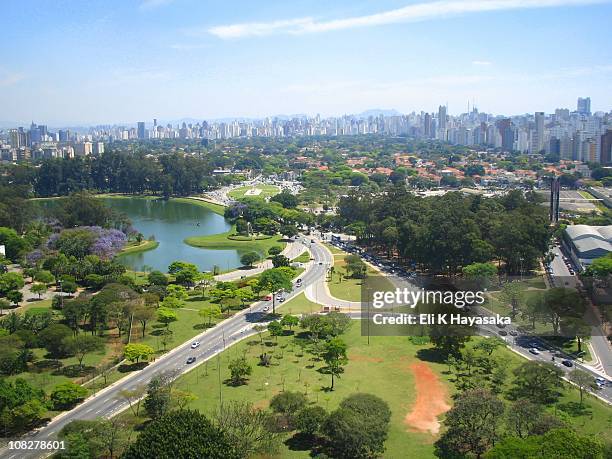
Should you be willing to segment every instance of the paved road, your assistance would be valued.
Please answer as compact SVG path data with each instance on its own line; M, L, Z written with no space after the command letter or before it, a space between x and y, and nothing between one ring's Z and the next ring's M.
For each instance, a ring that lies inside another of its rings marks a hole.
M222 351L225 347L253 333L252 327L259 323L266 323L269 319L264 310L272 310L272 301L262 301L226 320L221 324L204 332L169 352L142 370L127 377L108 387L70 411L62 414L43 427L21 438L21 440L47 441L56 439L57 434L65 425L74 420L90 420L102 417L109 417L129 407L129 404L119 397L120 391L133 390L148 383L153 377L167 371L175 371L179 374L186 372L198 364ZM302 285L286 296L288 300L301 293L309 286L323 278L327 272L325 262L329 263L329 252L323 249L320 244L312 244L311 250L314 260L308 264L306 271L301 275ZM9 450L5 448L0 451L0 459L28 459L46 456L45 451L23 450ZM197 360L195 365L186 365L186 359L193 355ZM200 347L194 350L191 349L191 341L200 341Z

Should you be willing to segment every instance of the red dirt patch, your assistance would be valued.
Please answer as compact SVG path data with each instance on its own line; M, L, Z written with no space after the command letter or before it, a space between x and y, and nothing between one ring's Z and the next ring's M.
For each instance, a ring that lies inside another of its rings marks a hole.
M425 362L417 362L410 365L410 368L414 375L415 379L416 401L411 412L406 415L404 422L413 430L421 432L428 432L432 434L437 434L440 429L440 423L437 417L450 409L450 405L446 402L447 392L446 388L440 381L438 377Z

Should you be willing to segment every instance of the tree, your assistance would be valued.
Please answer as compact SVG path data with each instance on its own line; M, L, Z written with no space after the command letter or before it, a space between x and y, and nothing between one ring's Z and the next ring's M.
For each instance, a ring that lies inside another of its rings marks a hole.
M581 353L583 341L590 338L592 327L581 317L566 317L561 320L560 325L561 334L571 339L577 338L576 339L578 346L578 352Z
M287 314L282 317L280 324L284 327L288 327L291 331L293 326L297 326L299 323L299 317Z
M279 232L288 239L292 238L298 235L299 232L298 228L294 225L281 225L279 229Z
M238 385L245 384L246 378L248 376L252 373L252 367L243 356L230 361L228 367L230 371L231 375L231 383L234 385Z
M275 268L264 271L259 277L259 284L263 290L271 291L273 298L273 314L275 314L275 301L276 293L283 288L286 291L291 291L292 285L291 276L281 268Z
M14 290L13 291L9 291L6 295L7 298L12 304L17 305L23 300L23 295L20 291Z
M137 306L134 310L133 314L133 318L141 323L142 329L142 338L144 339L146 331L146 327L147 323L155 317L155 310L151 307L145 304L141 304Z
M56 323L48 326L39 333L39 337L41 342L45 348L52 356L57 357L64 355L65 351L63 344L65 339L73 335L73 331L67 326L63 324Z
M391 413L386 402L374 395L357 393L342 401L338 410L331 413L321 429L329 441L332 457L343 459L362 458L372 458L381 456L384 452L384 443L388 434L388 429Z
M250 267L260 260L260 256L259 253L252 251L253 252L248 252L242 255L240 259L241 263L245 266L249 266Z
M485 389L473 389L460 393L457 397L454 405L446 415L444 423L447 429L435 444L435 454L439 457L464 457L470 455L480 457L495 444L499 436L498 430L504 411L504 405L502 401Z
M272 257L272 263L274 268L277 268L290 265L290 260L285 256L281 254Z
M39 300L42 296L42 294L46 293L48 289L46 285L42 283L37 283L33 285L32 284L31 289L30 289L32 293L38 294Z
M591 388L592 389L597 387L594 377L590 374L582 370L578 369L575 369L569 373L569 380L573 383L579 388L580 396L580 405L582 408L583 400L583 392L587 389Z
M511 405L507 412L507 423L509 428L513 434L520 438L524 438L533 433L534 429L538 422L544 412L542 405L536 404L526 399L519 399Z
M168 283L168 279L166 275L160 271L156 270L155 271L151 271L148 275L148 281L150 285L166 286Z
M547 316L552 324L555 336L559 334L562 322L570 318L582 317L586 308L585 300L575 289L556 288L548 289L544 294L544 303Z
M283 248L279 246L273 246L268 249L268 253L270 256L274 256L279 254L282 252Z
M139 385L139 386L132 390L126 389L127 390L122 390L119 394L121 398L127 401L134 416L138 417L140 412L140 405L143 397L146 393L146 389L143 385Z
M494 264L489 262L481 263L476 262L466 266L461 270L466 278L476 283L477 288L483 290L488 288L494 278L497 274L497 268Z
M55 410L64 410L70 408L87 396L88 390L83 387L70 381L60 384L55 387L50 395L50 399Z
M265 457L276 456L281 440L284 434L273 428L274 420L268 412L263 410L254 408L250 403L236 401L223 403L220 407L216 420L216 425L225 433L232 448L240 458L259 456Z
M310 407L304 407L295 414L294 421L295 427L301 432L312 437L317 434L328 416L326 410L319 406L312 406Z
M161 307L157 309L157 320L165 325L166 325L166 329L169 329L169 325L173 322L178 320L178 316L174 310L165 307Z
M299 202L298 197L292 194L287 190L283 190L282 192L271 197L270 200L272 202L277 202L281 204L285 209L292 209L296 208Z
M138 363L139 359L147 360L153 355L155 351L149 346L145 344L137 343L129 343L124 348L124 355L127 360Z
M23 288L25 284L23 277L19 274L14 272L8 272L0 275L0 295L6 295L12 291L17 291Z
M136 440L123 455L123 459L145 459L155 457L199 458L222 459L238 459L245 456L239 456L231 445L227 436L220 428L216 427L203 415L195 410L181 410L168 413L147 424Z
M170 378L164 374L163 375L153 377L147 385L147 394L144 400L144 408L146 412L151 419L155 420L164 416L169 409L171 397L171 389Z
M80 367L83 368L83 360L86 355L92 352L103 350L105 346L103 340L96 336L80 334L75 336L64 338L62 344L67 354L76 356Z
M367 272L367 266L358 255L354 254L350 254L344 258L346 269L349 276L354 278L361 279L365 277Z
M551 362L547 362L543 363L535 361L529 361L523 363L513 370L515 377L514 382L514 386L511 390L511 394L517 398L524 398L534 403L547 404L555 402L560 395L559 390L562 386L562 370L558 368Z
M53 275L50 271L41 269L35 272L33 278L34 281L39 282L45 284L49 284L54 283L55 279Z
M334 377L339 377L344 371L343 366L349 362L346 354L347 350L347 345L340 338L334 337L325 343L323 355L323 358L327 365L327 370L331 376L331 390L334 390Z
M510 282L503 285L500 298L507 303L511 304L511 317L513 318L517 315L519 307L521 303L524 296L523 289L522 285L517 282Z
M286 391L275 395L270 402L270 407L273 412L289 416L293 415L298 411L305 407L307 400L303 393L297 392Z
M276 338L283 335L283 328L281 324L277 321L273 321L269 323L267 328L271 336L273 336Z

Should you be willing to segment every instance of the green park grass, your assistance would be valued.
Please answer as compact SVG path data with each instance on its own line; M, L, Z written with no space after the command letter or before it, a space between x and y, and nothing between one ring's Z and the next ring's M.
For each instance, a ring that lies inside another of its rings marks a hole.
M305 251L295 258L291 260L292 262L307 263L309 260L310 262L310 254L309 252L305 250Z
M294 315L307 314L315 313L321 311L323 307L319 304L308 300L303 292L298 295L289 301L284 303L278 308L281 314L290 314Z
M337 408L341 400L355 392L366 392L375 394L386 400L393 412L385 457L433 457L432 435L410 432L403 421L416 397L410 363L417 361L416 353L422 347L414 345L405 337L373 337L369 346L366 337L361 336L359 324L354 323L343 337L348 345L349 362L342 377L337 380L334 391L329 391L330 376L317 371L325 364L319 361L313 361L311 356L294 343L293 335L281 336L277 343L265 333L263 348L257 335L248 338L224 351L219 358L215 357L179 379L177 387L195 394L198 398L190 404L190 408L195 408L211 417L218 408L219 398L218 368L223 382L229 378L228 362L244 355L254 368L247 385L234 387L221 383L221 395L224 403L231 401L247 401L260 408L267 408L271 397L283 390L304 392L311 404L318 404L329 411ZM309 451L295 451L284 445L276 458L309 458ZM262 349L274 355L275 364L268 368L256 365ZM444 365L432 363L433 370L444 379ZM127 412L123 416L132 417L131 413Z
M416 345L408 337L374 336L369 339L361 335L360 324L355 322L342 337L347 344L349 361L341 378L337 379L334 391L329 391L330 376L319 371L325 365L299 347L291 333L274 339L267 332L247 338L200 365L177 381L176 388L190 392L198 397L188 405L212 417L218 409L221 398L223 404L232 401L251 402L255 408L268 409L270 398L283 391L297 391L305 394L310 404L319 405L329 411L334 410L345 397L358 392L373 393L388 403L392 413L384 457L434 458L433 445L436 435L414 431L404 421L416 401L415 382L410 366L414 363L425 361L442 383L446 393L445 398L448 404L452 405L451 397L456 391L453 381L454 377L430 350L431 344ZM594 435L607 440L612 439L612 410L598 399L587 395L582 409L578 408L579 397L578 390L567 384L562 390L562 396L555 406L551 406L546 409L571 424L581 433ZM231 360L245 356L253 370L246 385L234 386L225 383L229 378L228 364ZM509 376L503 388L504 392L511 388L512 370L527 360L505 348L497 348L495 356L508 362ZM293 449L285 442L276 458L308 458L310 451ZM263 351L273 354L273 365L267 368L257 365L258 357ZM131 412L127 411L121 415L137 424L145 419L135 419ZM485 338L473 338L474 343ZM293 333L300 333L298 327Z
M587 191L583 190L578 191L578 192L583 198L592 200L594 201L590 201L597 209L600 212L605 212L607 209L605 205L600 201L596 200L597 198Z
M230 198L238 200L244 198L248 198L263 199L274 196L280 192L280 188L276 186L272 185L262 184L254 186L245 186L237 188L229 192L228 194ZM256 195L245 195L245 193L252 189L257 189L261 190L260 194Z
M127 245L121 251L118 255L119 256L123 255L143 252L157 248L159 246L159 242L150 240L145 240L140 243L131 243Z
M230 231L213 235L197 236L186 238L184 242L189 245L196 247L211 249L233 249L237 250L241 253L252 251L258 252L262 257L266 257L269 249L273 246L280 246L284 249L286 244L281 235L269 236L254 236L249 239L246 237L241 236L234 238L235 230L234 226Z
M329 276L327 285L332 296L339 299L350 301L362 301L362 289L363 279L345 277L346 271L344 257L348 255L346 252L341 251L333 256L334 260L333 264L334 272ZM380 276L379 272L366 263L368 276ZM389 288L392 288L391 282L388 283ZM340 276L341 272L343 276Z
M326 243L324 243L324 246L328 248L331 253L335 255L338 254L345 254L347 253L338 248L330 244Z
M173 198L173 201L193 204L210 210L220 215L224 215L225 210L225 206L207 201L199 200L201 199L187 198Z

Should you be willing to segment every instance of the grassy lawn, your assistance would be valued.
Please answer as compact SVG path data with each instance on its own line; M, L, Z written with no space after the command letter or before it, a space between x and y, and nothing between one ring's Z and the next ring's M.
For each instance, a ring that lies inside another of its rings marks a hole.
M280 188L276 186L272 185L262 184L254 186L245 186L237 188L229 192L228 194L230 198L238 200L242 198L253 198L264 199L275 195L280 192ZM245 195L250 190L262 190L256 195Z
M321 311L322 309L322 305L309 301L306 297L304 293L301 293L289 301L283 304L278 308L282 314L291 314L295 315L302 314L309 314Z
M329 249L331 253L335 255L338 254L345 254L347 253L334 246L330 244L326 243L324 243L325 247L326 247Z
M594 201L589 201L597 208L599 212L605 212L607 208L606 207L601 201L595 199L597 199L597 198L587 191L582 190L577 192L584 198L587 199L591 199Z
M140 243L135 242L129 244L124 247L119 254L119 256L127 254L142 252L154 249L158 247L159 243L160 242L154 241L145 240Z
M303 252L297 257L291 260L293 262L308 263L306 262L310 261L310 253L306 250Z
M200 206L210 210L220 215L224 215L225 210L225 206L202 200L190 198L173 198L174 201L179 202L184 202Z
M219 396L224 401L247 401L259 408L266 409L272 396L282 391L298 391L304 393L311 404L317 404L330 411L336 408L341 400L351 394L362 392L376 394L387 402L392 412L391 422L384 457L433 458L433 444L437 435L415 431L405 423L405 418L411 411L416 399L414 375L410 367L413 363L423 362L430 345L416 345L406 337L371 337L369 346L366 337L361 336L359 324L355 322L342 338L347 342L349 361L342 376L337 382L334 392L329 390L330 376L319 371L323 365L295 344L294 336L289 334L275 339L263 333L263 344L257 335L246 339L199 366L178 380L176 388L195 394L198 398L189 405L212 417L219 406ZM562 397L556 405L546 408L574 426L579 432L596 435L609 440L611 436L612 409L596 399L587 395L583 409L577 409L578 389L568 386L562 390ZM218 381L225 381L230 377L228 365L231 360L243 356L251 363L253 371L246 385L234 387ZM446 393L446 403L452 404L451 396L456 390L452 381L454 376L447 373L446 365L427 360L426 363L440 380ZM511 388L511 370L526 360L505 348L495 350L497 357L506 361L510 371L504 390ZM276 458L308 458L309 451L293 449L285 442ZM269 369L256 364L263 349L274 356L274 363ZM130 412L126 411L121 415L139 423ZM474 338L474 343L483 338ZM290 306L291 301L282 307Z
M220 355L221 380L225 381L230 375L227 367L230 360L245 355L254 368L247 385L233 387L221 383L222 401L238 400L252 402L256 407L267 408L270 398L283 390L299 391L305 393L310 402L321 406L330 411L336 408L341 400L351 394L358 392L374 393L386 400L392 411L392 418L385 457L409 457L420 458L433 457L433 437L428 434L411 432L403 422L415 398L413 377L409 364L417 360L416 354L420 347L412 344L406 337L373 337L369 347L366 338L361 336L359 324L355 323L343 337L349 346L349 362L342 377L338 379L334 391L328 391L330 376L317 371L323 366L322 362L313 361L310 354L301 352L300 347L293 344L293 336L279 337L277 345L270 337L265 337L266 351L273 354L277 363L268 368L255 365L262 348L257 334L228 349ZM190 408L196 408L210 416L217 409L219 401L218 362L216 357L180 378L178 385L180 389L192 392L199 398L190 404ZM309 458L309 451L296 451L283 444L278 458ZM445 379L443 365L432 363L433 371ZM126 411L124 416L131 417L131 413Z
M230 238L235 232L235 226L230 231L212 235L187 237L184 242L192 246L210 249L236 249L241 253L245 253L251 251L255 251L266 257L269 249L273 246L280 246L284 249L286 243L282 241L282 235L277 235L263 238L253 237L250 240L245 237L240 237L240 239L234 239Z
M362 290L361 288L363 280L353 278L341 277L339 273L346 274L344 257L348 254L341 251L338 253L334 254L334 263L333 261L334 272L331 278L328 282L328 285L331 295L337 298L349 301L361 301L362 297ZM380 276L380 273L367 264L366 263L368 276ZM389 287L392 287L389 282Z

